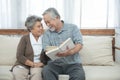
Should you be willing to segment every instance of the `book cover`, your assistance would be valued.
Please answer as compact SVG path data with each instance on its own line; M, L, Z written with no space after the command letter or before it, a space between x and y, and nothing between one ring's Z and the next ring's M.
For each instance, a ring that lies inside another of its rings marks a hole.
M61 57L56 56L57 53L66 51L67 49L71 49L75 47L75 46L71 38L68 38L68 39L64 41L61 45L57 47L55 46L47 46L46 48L47 50L46 55L53 60L61 58Z

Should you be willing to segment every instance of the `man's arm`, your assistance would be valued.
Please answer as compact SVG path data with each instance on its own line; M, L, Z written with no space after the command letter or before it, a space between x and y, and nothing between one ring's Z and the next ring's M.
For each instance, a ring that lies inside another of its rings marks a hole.
M81 44L77 44L74 46L76 47L68 51L69 55L72 55L78 52L82 49L82 45Z
M56 54L58 55L56 56L63 57L69 56L75 54L81 50L82 49L82 45L80 44L76 44L74 48L72 49L68 49L67 51L60 53Z
M82 37L82 35L80 31L75 24L73 27L72 33L72 37L73 35L72 39L75 44L75 47L74 48L69 50L69 48L67 51L60 53L57 54L57 56L62 57L69 56L79 52L82 48L83 43L81 42L83 42Z

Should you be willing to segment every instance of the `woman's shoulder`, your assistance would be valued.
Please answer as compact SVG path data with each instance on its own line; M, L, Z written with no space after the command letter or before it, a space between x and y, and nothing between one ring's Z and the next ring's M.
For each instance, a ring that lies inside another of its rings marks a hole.
M29 32L28 34L25 34L21 37L29 37Z
M29 39L29 34L26 34L21 37L22 40Z

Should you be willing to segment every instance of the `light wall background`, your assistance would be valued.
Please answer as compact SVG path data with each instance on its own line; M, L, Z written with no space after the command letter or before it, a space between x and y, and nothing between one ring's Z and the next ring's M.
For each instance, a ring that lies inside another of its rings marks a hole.
M66 22L70 23L75 24L79 27L77 28L97 29L106 28L104 29L111 28L120 27L120 0L0 0L0 29L25 29L24 24L26 17L30 16L31 15L35 15L43 17L42 16L43 11L50 7L53 7L57 9L61 16L61 19L65 21ZM44 21L43 20L44 28L48 28L47 27L44 23Z

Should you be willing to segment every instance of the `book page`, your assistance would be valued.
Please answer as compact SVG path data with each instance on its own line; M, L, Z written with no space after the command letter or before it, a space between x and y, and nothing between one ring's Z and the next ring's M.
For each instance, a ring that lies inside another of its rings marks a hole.
M73 39L69 38L67 40L62 43L59 47L61 50L62 51L66 51L67 49L71 49L75 47L75 45L72 40Z
M49 51L53 49L57 48L57 46L46 46L46 51Z
M49 58L53 60L61 58L61 57L56 56L57 53L61 51L60 50L59 48L56 48L51 50L46 52L46 54Z
M75 47L75 46L71 38L69 38L63 42L59 47L55 46L47 46L46 49L47 49L46 52L47 50L46 55L53 60L61 58L61 57L56 56L57 53L66 51L67 49L71 49Z

